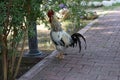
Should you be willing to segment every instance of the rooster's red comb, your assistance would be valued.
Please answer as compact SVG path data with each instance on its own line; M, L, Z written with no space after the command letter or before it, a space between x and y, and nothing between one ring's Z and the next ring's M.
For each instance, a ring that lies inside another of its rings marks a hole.
M47 14L49 18L53 15L54 15L54 11L52 9L50 10L49 10Z

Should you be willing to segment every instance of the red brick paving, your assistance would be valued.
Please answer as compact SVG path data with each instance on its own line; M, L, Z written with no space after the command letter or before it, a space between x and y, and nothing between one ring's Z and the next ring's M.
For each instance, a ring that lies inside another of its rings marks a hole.
M68 53L62 61L58 61L57 63L56 59L55 59L36 75L31 79L29 80L120 80L120 11L115 11L117 12L110 13L98 19L98 20L84 35L86 38L88 47L85 51L83 47L81 54L78 53L78 48L72 49L70 48L66 50L66 53ZM84 47L84 44L83 45Z

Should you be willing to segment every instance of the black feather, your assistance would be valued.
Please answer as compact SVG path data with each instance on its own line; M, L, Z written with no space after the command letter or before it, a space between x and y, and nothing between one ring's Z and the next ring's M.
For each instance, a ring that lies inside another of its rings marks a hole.
M76 35L77 36L80 38L80 37L84 40L85 44L85 48L86 50L87 46L86 40L82 34L78 33L74 33L72 36Z
M81 42L79 38L79 37L76 36L79 46L79 52L81 52Z
M60 40L61 46L65 46L65 44L63 40L62 39Z
M75 47L73 46L77 45L77 41L79 45L79 53L81 50L81 43L80 38L82 38L84 40L85 44L85 50L87 46L86 42L86 38L85 40L84 36L79 33L73 33L75 34L71 35L73 42L70 46Z

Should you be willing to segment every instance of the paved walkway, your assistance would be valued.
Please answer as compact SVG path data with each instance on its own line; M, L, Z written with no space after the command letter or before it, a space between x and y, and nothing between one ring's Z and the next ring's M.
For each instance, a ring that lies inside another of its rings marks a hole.
M116 11L112 13L110 13L108 14L103 17L99 18L98 22L97 22L83 35L85 36L87 41L87 45L88 45L86 50L83 48L81 53L78 53L78 48L73 49L71 48L67 49L65 52L69 54L65 57L65 59L60 61L56 61L55 59L49 64L41 71L31 79L29 80L120 80L120 11ZM84 48L84 44L83 42L83 46Z

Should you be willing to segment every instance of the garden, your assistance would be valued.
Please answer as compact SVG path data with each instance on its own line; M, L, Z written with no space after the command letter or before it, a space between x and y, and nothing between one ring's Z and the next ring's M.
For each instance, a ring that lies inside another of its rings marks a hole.
M53 45L49 35L50 31L50 26L48 22L48 18L46 14L49 9L53 9L55 11L58 18L62 25L62 28L70 34L76 32L87 25L90 22L99 17L104 10L112 10L120 5L120 0L94 0L88 1L90 0L6 0L1 0L0 3L0 80L15 80L15 79L20 77L21 76L38 62L51 53L55 49L54 45ZM38 44L38 50L44 54L46 54L45 56L41 58L37 57L33 58L32 57L28 58L22 56L26 55L24 54L29 52L29 38L33 38L36 34L37 36ZM37 35L35 32L35 26L37 29Z

